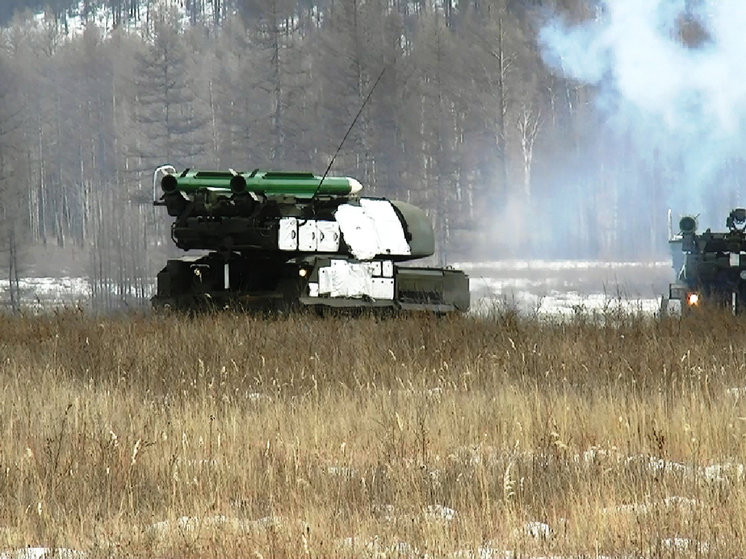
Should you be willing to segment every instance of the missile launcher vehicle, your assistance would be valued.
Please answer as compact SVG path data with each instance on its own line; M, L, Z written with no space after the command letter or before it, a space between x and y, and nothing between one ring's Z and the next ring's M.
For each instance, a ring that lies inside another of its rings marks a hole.
M746 209L738 208L731 211L726 220L727 232L713 232L709 229L701 233L697 233L697 221L695 216L683 216L679 222L679 234L669 237L669 242L675 267L678 271L677 280L669 285L669 300L679 300L683 311L691 310L698 307L721 307L730 309L734 314L743 312L746 308Z
M157 276L157 292L151 301L154 307L193 310L201 308L226 308L284 310L306 307L356 309L424 310L441 314L467 310L470 304L469 279L463 272L449 268L412 267L402 264L434 254L434 232L424 211L406 202L361 196L362 184L350 177L319 177L309 173L294 173L256 170L251 172L186 170L179 173L171 166L161 166L154 173L154 205L164 207L172 218L171 237L178 248L199 253L169 260Z

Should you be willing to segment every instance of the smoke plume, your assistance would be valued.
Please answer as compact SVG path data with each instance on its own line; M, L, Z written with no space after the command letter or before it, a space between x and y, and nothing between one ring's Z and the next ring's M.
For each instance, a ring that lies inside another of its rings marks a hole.
M545 62L563 76L594 86L597 92L595 101L611 129L632 142L641 162L659 158L669 204L676 213L700 214L700 225L722 230L726 214L733 205L746 205L743 155L746 151L746 82L743 62L746 58L746 1L737 0L599 0L594 19L573 26L554 18L539 34Z

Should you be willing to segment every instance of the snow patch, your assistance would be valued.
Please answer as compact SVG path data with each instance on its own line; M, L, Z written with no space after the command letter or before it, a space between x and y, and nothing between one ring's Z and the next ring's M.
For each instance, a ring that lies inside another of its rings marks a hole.
M457 512L453 509L440 505L429 505L425 511L425 519L428 521L440 521L451 522L456 518Z
M62 548L29 547L8 552L0 553L0 559L83 559L87 556L83 552Z
M546 523L535 521L525 522L523 526L513 531L513 537L528 537L541 540L548 540L552 538L553 534L551 527Z

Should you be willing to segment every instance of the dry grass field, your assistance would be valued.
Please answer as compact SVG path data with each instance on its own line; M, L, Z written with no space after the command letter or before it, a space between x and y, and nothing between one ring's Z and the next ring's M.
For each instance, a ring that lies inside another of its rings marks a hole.
M485 558L505 557L746 557L746 322L718 314L664 320L610 311L599 317L580 315L561 321L530 319L499 309L487 316L441 318L414 316L404 318L288 316L269 319L232 314L191 317L130 315L102 318L73 310L42 316L0 317L0 553L31 547L64 548L88 557L278 558L377 557Z

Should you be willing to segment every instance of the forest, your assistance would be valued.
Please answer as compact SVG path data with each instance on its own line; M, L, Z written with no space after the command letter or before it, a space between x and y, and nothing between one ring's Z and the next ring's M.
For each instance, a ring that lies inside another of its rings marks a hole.
M438 262L451 263L472 259L576 258L610 260L666 258L668 211L697 214L720 228L729 208L739 203L739 189L746 169L740 156L744 142L744 88L737 82L740 38L728 29L746 22L745 10L734 0L722 2L667 0L620 2L580 0L2 0L0 14L0 276L8 279L11 305L17 305L19 278L33 269L32 247L46 247L82 253L95 304L108 309L148 298L155 275L172 249L167 214L153 205L153 170L166 162L178 168L299 170L322 174L332 160L331 175L352 175L364 184L366 194L407 200L427 210L435 225ZM339 146L361 107L360 117Z

